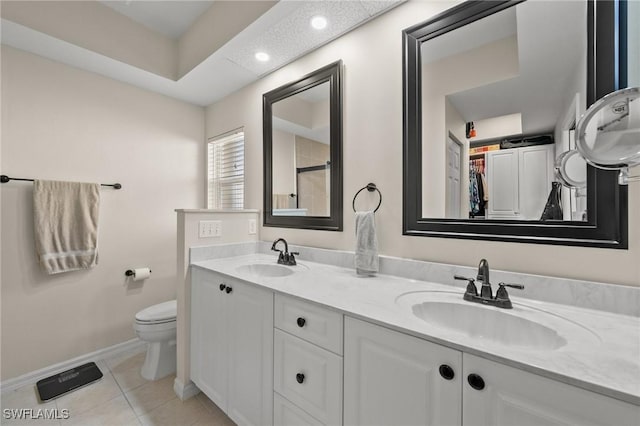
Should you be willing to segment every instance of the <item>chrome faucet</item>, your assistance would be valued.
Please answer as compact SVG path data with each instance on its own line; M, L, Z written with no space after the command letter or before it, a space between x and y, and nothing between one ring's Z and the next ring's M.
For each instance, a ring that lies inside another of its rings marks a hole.
M283 238L278 238L280 239L275 240L271 248L272 251L279 251L279 256L277 262L279 264L287 265L291 266L295 266L297 263L294 255L299 255L299 252L293 252L289 253L288 249L288 245L287 241ZM284 248L284 252L281 250L277 250L276 246L279 242L283 242L285 247Z
M486 259L482 259L479 264L478 271L476 279L464 277L458 275L454 275L454 279L459 280L466 280L468 283L463 299L468 301L485 304L502 308L511 309L512 303L507 292L506 287L518 289L524 289L523 284L515 284L499 283L499 288L493 298L489 274L489 265ZM482 283L480 294L479 296L475 283L476 280Z

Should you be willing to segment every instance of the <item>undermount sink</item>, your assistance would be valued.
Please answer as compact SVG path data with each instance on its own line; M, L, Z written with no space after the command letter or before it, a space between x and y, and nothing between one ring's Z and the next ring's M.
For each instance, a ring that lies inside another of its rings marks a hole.
M245 273L257 276L264 277L282 277L290 275L294 273L294 271L288 267L277 264L269 264L257 263L255 264L249 264L240 266L236 269L241 273Z
M405 294L396 299L396 303L410 308L414 316L433 326L451 332L455 332L478 341L487 341L509 347L538 350L557 350L568 344L568 339L580 338L598 341L597 336L580 325L556 315L533 308L514 304L514 309L505 309L476 304L462 300L462 294L445 292L421 292Z

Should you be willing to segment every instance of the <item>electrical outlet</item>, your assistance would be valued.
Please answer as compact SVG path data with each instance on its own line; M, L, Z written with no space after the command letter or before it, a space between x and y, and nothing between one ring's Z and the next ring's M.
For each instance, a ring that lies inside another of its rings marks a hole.
M249 219L248 224L248 234L253 235L257 233L257 223L256 219Z

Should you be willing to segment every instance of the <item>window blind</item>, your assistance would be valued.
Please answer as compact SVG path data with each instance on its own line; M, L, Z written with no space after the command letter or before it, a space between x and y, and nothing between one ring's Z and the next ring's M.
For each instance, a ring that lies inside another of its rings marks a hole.
M243 209L244 205L244 131L238 131L212 139L208 142L208 208L215 209Z

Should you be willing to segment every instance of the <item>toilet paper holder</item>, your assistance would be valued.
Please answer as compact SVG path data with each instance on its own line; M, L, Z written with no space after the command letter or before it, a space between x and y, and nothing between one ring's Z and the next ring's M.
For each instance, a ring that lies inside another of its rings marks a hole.
M125 273L126 276L129 277L135 277L136 274L134 270L130 269L128 269ZM150 273L153 271L149 270Z

